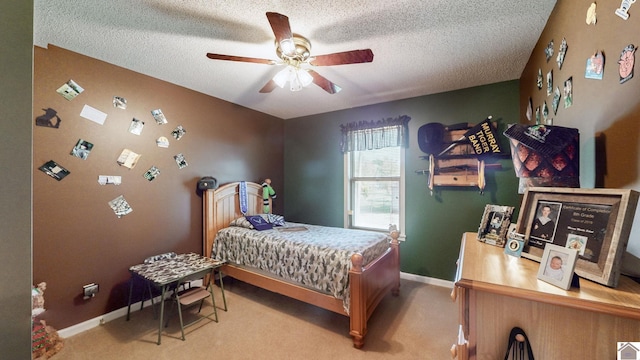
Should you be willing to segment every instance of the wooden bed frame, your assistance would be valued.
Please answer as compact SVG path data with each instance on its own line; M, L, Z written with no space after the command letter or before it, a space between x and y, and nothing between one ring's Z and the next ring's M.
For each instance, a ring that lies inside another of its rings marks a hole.
M352 265L350 272L350 310L348 315L344 309L342 300L313 290L229 264L222 268L224 274L247 283L350 317L350 333L355 348L361 348L364 344L364 338L367 332L367 321L379 303L390 290L393 295L398 295L400 283L398 231L390 234L392 239L388 250L378 258L363 266L363 257L359 254L354 254L351 259ZM224 185L215 190L206 190L203 194L203 254L209 257L218 230L227 226L232 220L244 215L240 212L239 182ZM263 204L261 184L247 182L248 211L247 215L262 213Z

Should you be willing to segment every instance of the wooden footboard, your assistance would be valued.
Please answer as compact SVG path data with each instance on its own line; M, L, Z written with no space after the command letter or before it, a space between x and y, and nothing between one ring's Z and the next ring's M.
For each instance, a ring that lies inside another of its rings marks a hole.
M364 344L364 340L367 330L367 323L369 318L382 299L391 291L392 295L399 295L400 280L398 231L391 232L392 239L390 249L382 256L363 267L363 257L359 254L352 255L352 268L350 272L350 292L351 296L350 311L350 335L352 336L354 347L361 348Z
M361 348L364 344L364 339L367 332L367 321L381 300L390 292L396 296L399 291L400 281L398 233L394 231L390 234L392 238L390 249L381 256L363 267L363 257L359 253L352 256L352 268L349 275L350 279L350 310L348 315L344 310L343 301L334 297L313 290L229 264L222 268L223 273L237 279L262 288L350 317L350 334L353 340L354 347ZM240 203L238 193L238 183L233 183L222 186L216 190L208 190L203 193L203 254L211 257L211 250L218 230L229 225L230 221L243 215L240 211ZM262 200L261 185L254 183L247 183L248 204L248 214L256 214L262 212Z

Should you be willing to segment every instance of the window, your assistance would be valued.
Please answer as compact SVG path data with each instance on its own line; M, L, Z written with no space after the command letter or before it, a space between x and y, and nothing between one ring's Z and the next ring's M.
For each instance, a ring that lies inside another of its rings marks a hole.
M385 231L389 231L389 225L395 225L400 231L400 238L404 239L404 152L407 142L409 116L403 115L396 118L389 118L376 121L360 121L341 125L342 138L341 149L344 154L345 174L345 227Z
M404 205L404 148L399 146L370 150L349 152L345 154L346 172L346 197L347 211L346 226L354 228L388 231L390 224L396 225L402 231L404 227L403 209Z

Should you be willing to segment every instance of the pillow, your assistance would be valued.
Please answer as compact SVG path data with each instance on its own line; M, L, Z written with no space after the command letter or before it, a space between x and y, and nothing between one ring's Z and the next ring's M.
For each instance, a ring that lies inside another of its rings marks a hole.
M285 225L285 221L283 216L269 213L270 214L266 214L267 216L267 221L275 226L283 226Z
M246 216L246 218L256 230L262 231L263 230L268 230L273 228L273 225L265 220L262 216L258 215L254 215L250 216Z
M229 226L233 226L242 227L250 229L254 229L254 227L244 216L233 220L229 225Z

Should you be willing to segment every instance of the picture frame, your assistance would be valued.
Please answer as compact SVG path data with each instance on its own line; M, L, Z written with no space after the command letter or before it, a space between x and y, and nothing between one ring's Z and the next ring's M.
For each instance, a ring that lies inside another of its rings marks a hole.
M506 242L506 236L509 230L514 207L508 206L486 204L482 219L478 231L477 239L482 242L497 246L504 247Z
M521 256L540 262L546 245L550 244L565 247L570 247L578 251L578 257L575 268L575 273L584 278L611 287L616 287L619 279L623 255L626 249L638 201L639 192L628 189L593 189L571 188L531 187L525 191L517 221L517 232L525 235L526 244ZM535 232L536 221L545 206L550 206L551 210L547 217L553 221L553 232L545 236Z
M541 260L537 278L544 281L561 288L565 290L570 290L578 255L578 251L573 249L551 244L546 244Z

